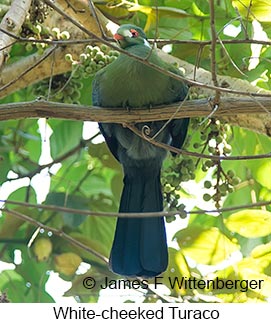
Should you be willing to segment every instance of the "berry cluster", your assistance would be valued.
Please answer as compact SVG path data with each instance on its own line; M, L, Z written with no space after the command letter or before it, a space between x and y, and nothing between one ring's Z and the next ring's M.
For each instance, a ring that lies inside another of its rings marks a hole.
M114 61L118 56L119 52L112 50L106 45L103 44L99 46L95 46L87 45L83 53L80 54L79 60L73 58L72 54L67 54L65 58L67 61L71 62L74 75L74 77L79 77L87 78L96 73L100 69Z
M51 80L47 79L43 80L33 87L33 94L38 97L45 97L51 100L58 102L70 103L79 104L80 95L81 95L80 91L83 87L82 83L79 79L71 77L71 73L64 73L66 74L58 75L54 76Z
M204 183L204 188L212 190L212 194L206 193L203 196L203 200L208 201L213 200L218 209L221 205L221 200L229 193L233 192L234 186L239 183L239 178L235 174L233 170L229 170L225 172L222 165L221 160L217 159L206 159L202 164L202 171L207 173L210 169L214 169L213 175L214 179L211 181L207 179ZM203 147L202 152L208 151L210 155L217 156L226 156L230 154L232 150L231 146L229 142L231 138L231 128L227 123L223 123L219 120L212 118L201 132L200 140L202 140L201 144L197 143L194 143L194 148L198 148Z
M39 42L35 42L35 40L53 40L51 39L58 40L66 40L70 38L70 35L68 31L64 30L65 31L60 31L60 29L56 27L55 27L50 30L48 28L44 28L42 25L38 24L36 25L32 25L31 27L31 31L33 35L34 36L30 36L27 38L31 41L25 44L26 51L31 52L36 49L39 54L43 54L45 49L49 46L48 43Z
M213 181L206 180L204 183L204 187L208 189L212 189L211 188L215 189L215 193L213 194L205 193L202 198L206 201L214 200L216 202L216 206L219 207L220 205L221 198L226 196L228 193L232 193L235 185L239 184L240 181L233 170L229 170L225 173L222 168L222 167L218 165L220 169L221 174L220 175L218 179L218 177ZM215 175L218 175L218 170L216 170Z
M34 86L33 92L35 96L42 97L46 97L52 100L59 102L79 104L80 97L83 86L83 79L88 78L104 66L114 61L118 55L118 51L112 51L109 47L104 45L92 47L93 46L88 45L77 61L71 54L66 54L65 59L71 63L72 71L64 74L55 76L50 79L43 80ZM55 33L62 35L60 31L55 28Z
M32 0L32 1L29 12L29 19L32 24L36 23L37 22L39 23L43 23L45 19L46 19L50 12L51 8L41 0Z
M195 179L195 164L193 159L189 157L185 156L177 155L179 156L168 158L166 167L163 170L161 181L163 189L165 205L164 206L165 210L171 211L175 211L182 217L186 217L185 205L180 202L181 183L184 182ZM175 217L166 217L167 222L172 221Z
M32 36L32 37L36 36L36 33L35 28L41 24L42 24L49 14L51 10L51 8L41 0L33 0L31 4L30 9L26 17L26 19L22 27L21 34L22 37L28 37Z
M205 173L212 171L212 180L206 180L203 186L211 192L204 193L203 198L206 201L214 200L216 208L220 207L222 198L233 191L235 186L239 183L239 179L235 174L233 170L224 171L221 160L217 159L202 159L179 155L175 157L169 157L166 161L161 180L164 194L165 206L165 210L177 211L185 214L183 206L180 202L180 195L182 188L182 182L184 182L195 179L199 168ZM231 128L228 124L224 123L219 120L212 118L207 122L201 123L200 119L193 118L190 123L190 133L187 137L184 149L191 150L191 146L200 153L204 154L208 153L212 156L228 156L231 152L231 145L229 144L232 134Z

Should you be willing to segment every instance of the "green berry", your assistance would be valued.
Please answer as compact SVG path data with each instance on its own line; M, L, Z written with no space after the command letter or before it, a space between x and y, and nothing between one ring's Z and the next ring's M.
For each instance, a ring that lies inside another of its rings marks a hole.
M184 174L181 176L181 180L184 182L189 181L190 180L190 176L188 174Z
M52 27L52 32L53 36L57 38L58 40L60 37L60 29L56 27L54 27L53 29Z
M34 33L39 34L41 33L42 29L43 28L39 25L35 25L37 26L33 26L33 28L32 28Z
M55 99L60 100L64 99L63 98L63 92L59 91L55 93L55 96L54 94Z
M221 193L224 192L222 193L227 192L228 188L228 185L225 183L224 183L220 185L219 188L219 192Z
M179 211L179 215L181 219L183 219L187 218L187 213L185 211L181 211L180 213Z
M172 188L170 184L166 184L164 188L164 190L166 193L170 193L172 190Z
M234 191L233 187L228 187L228 193L232 193Z
M69 53L65 55L65 60L69 62L73 62L74 61L72 55Z
M107 53L109 48L107 45L103 44L100 46L101 51L105 53Z
M181 172L184 176L184 174L188 174L188 169L186 167L182 166L181 168Z
M89 45L87 45L85 49L86 53L91 54L93 50L93 46Z
M216 149L214 147L208 146L208 152L212 153L210 154L215 154L216 153Z
M235 172L232 170L228 170L227 172L227 176L231 178L233 178L235 176Z
M232 185L234 186L239 184L240 182L239 178L237 177L233 177L232 180Z
M113 56L109 56L108 61L108 63L112 63L115 59L115 57Z
M214 162L212 160L208 160L205 162L205 166L208 168L213 167L214 166Z
M218 145L219 144L223 142L223 137L220 135L216 137L216 141Z
M207 202L211 200L211 198L212 198L210 194L206 193L203 195L203 200Z
M208 189L212 187L212 185L211 181L205 181L204 183L204 187Z
M31 52L33 50L33 46L30 42L26 44L25 47L25 48L27 52Z
M62 31L60 34L60 38L64 40L66 40L70 39L70 33L67 31Z
M100 48L98 46L94 46L92 49L92 53L93 57L99 52L100 52Z
M83 63L87 61L88 57L88 55L84 53L81 53L79 57L81 63Z
M171 222L175 221L176 217L174 215L172 216L168 216L166 217L166 221L167 223L171 223Z
M232 151L232 149L230 145L228 144L226 144L223 149L223 153L226 154L230 154Z

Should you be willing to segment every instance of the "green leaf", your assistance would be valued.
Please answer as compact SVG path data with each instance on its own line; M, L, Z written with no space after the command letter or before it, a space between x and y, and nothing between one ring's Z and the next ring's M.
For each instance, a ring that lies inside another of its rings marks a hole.
M25 202L26 198L29 203L35 204L36 202L36 194L35 190L31 187L25 186L26 187L21 187L18 189L14 191L8 196L7 200L16 201ZM10 205L9 208L15 208L18 206L14 206Z
M14 270L6 270L0 273L0 290L3 291L7 291L7 295L9 300L14 303L20 303L27 300L25 298L26 286L24 278ZM34 301L33 299L32 302Z
M121 169L119 162L116 160L110 152L105 142L104 142L97 144L92 144L92 143L87 147L89 148L88 151L90 156L92 157L99 158L99 159L105 167L107 167L119 170Z
M110 248L112 243L115 230L115 227L116 219L112 217L105 217L91 216L87 218L87 220L80 226L80 230L84 236L89 237L94 240L99 241L101 241L107 250L107 252L106 256L108 256Z
M94 268L92 268L85 273L86 274L76 276L73 280L72 282L72 286L69 290L65 292L64 296L80 296L80 298L84 297L84 301L87 302L97 302L99 297L99 292L101 289L101 285L104 285L104 281L106 276L109 280L112 279L117 279L117 276L115 275L107 269L107 266L101 266L98 273ZM84 281L89 281L90 276L91 277L95 279L95 285L91 290L86 288L84 285Z
M97 240L90 236L89 237L85 235L78 232L71 232L70 236L83 244L88 247L102 255L107 257L108 255L108 248L104 243L102 240ZM93 258L95 261L99 261L100 263L100 259L95 256L92 257L89 252L81 250L83 249L75 246L70 247L79 254L80 252L80 256L85 259L89 259ZM101 263L104 264L104 262Z
M29 135L25 138L29 139L26 141L25 148L28 153L29 158L36 163L38 163L41 153L41 138L38 132L39 132L39 127L37 122L36 120L27 130L27 135Z
M81 190L83 191L86 196L92 196L98 194L104 194L111 197L112 193L105 177L98 174L97 175L93 174L91 174L87 180L83 182L81 186Z
M264 160L266 161L262 161L256 171L256 175L255 177L258 182L263 186L270 190L271 190L271 161L269 160Z
M9 154L7 153L0 153L0 166L1 170L0 175L0 185L4 183L7 179L7 175L10 169L11 169L11 165L12 165L9 158Z
M49 123L53 131L53 133L50 139L51 155L53 159L54 159L66 153L79 144L82 137L83 122L66 120L62 121L56 120L48 120Z
M81 196L75 195L69 195L65 193L57 192L52 192L47 195L47 197L45 203L47 205L63 206L64 207L76 209L87 210L89 209L88 201L89 200ZM63 216L64 224L70 227L76 227L78 226L86 220L86 216L75 213L71 213L63 212Z
M215 227L209 229L205 229L199 226L190 226L183 230L179 231L176 235L177 241L184 255L185 256L194 259L197 263L209 265L215 265L222 261L226 259L234 252L239 250L239 246L232 240L228 238Z
M263 237L271 233L271 212L266 211L262 210L257 210L253 209L251 210L244 210L231 214L229 218L225 220L225 224L227 228L231 231L235 232L247 238L252 238Z

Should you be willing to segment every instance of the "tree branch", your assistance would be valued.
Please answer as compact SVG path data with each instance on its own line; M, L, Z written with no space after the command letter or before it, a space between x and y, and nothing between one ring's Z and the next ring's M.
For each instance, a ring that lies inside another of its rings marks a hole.
M57 212L62 212L74 214L79 214L85 216L113 217L123 217L121 218L130 217L144 218L149 217L170 217L176 215L178 215L178 211L166 211L154 212L132 213L104 212L85 210L58 206L54 205L36 204L29 203L16 201L6 200L0 200L1 203L26 207L40 209ZM254 203L248 204L238 205L222 208L218 208L207 210L196 210L188 211L182 210L182 213L185 213L187 215L196 214L221 213L239 210L244 209L256 208L271 205L271 200L267 201L262 201ZM31 223L40 223L35 220L31 218ZM2 211L6 212L6 208L3 206ZM46 230L53 231L46 228L44 228Z
M25 102L5 103L0 105L0 121L29 118L55 118L73 120L119 123L130 123L167 120L174 114L174 119L179 119L187 117L206 117L212 110L212 101L208 99L201 99L197 100L189 100L182 103L182 109L176 112L179 107L180 103L178 102L170 105L153 107L153 108L136 109L128 110L121 108L107 108L101 107L70 104L41 100ZM215 112L215 116L220 117L224 117L243 114L271 114L271 95L269 98L263 97L256 100L253 98L230 98L226 97L221 99L221 106L219 110Z
M147 66L150 66L156 70L160 72L178 80L184 81L194 86L195 86L213 91L219 91L223 93L229 93L235 95L247 95L249 91L240 91L239 88L241 87L236 87L239 90L235 90L235 87L234 87L230 86L230 88L222 86L223 85L217 86L209 85L212 83L207 81L203 78L201 82L198 78L195 81L193 75L195 74L187 73L185 78L162 68L154 64L143 58L134 55L114 45L109 41L98 36L93 32L89 30L72 17L67 14L56 5L50 1L44 0L47 4L54 8L58 13L62 15L67 19L73 24L81 30L83 36L85 34L96 39L96 41L103 43L131 57L136 60L141 62ZM264 90L260 90L256 87L249 94L256 97L260 96L264 96ZM40 74L35 70L33 69L31 75L33 72L33 82L38 81L36 76ZM189 67L190 66L195 66L183 62L181 66L185 65ZM54 75L59 74L64 72L62 72L55 70ZM160 51L160 54L169 59L169 55L163 55ZM175 62L179 60L174 57ZM231 85L231 82L227 82L228 85ZM4 93L1 93L0 97L3 96ZM2 79L2 84L6 84L3 81ZM64 60L64 56L63 54L62 60ZM81 51L76 53L79 54L82 50ZM7 75L11 75L8 72ZM262 93L258 93L259 90ZM30 85L29 83L26 85ZM1 86L1 79L0 84ZM7 95L7 93L4 94Z
M101 122L129 123L155 121L160 120L169 120L174 113L174 118L195 117L207 117L212 111L212 105L209 100L205 99L199 100L192 100L182 103L182 109L178 110L180 103L149 109L136 109L129 111L122 109L103 108L90 106L86 106L45 101L43 100L27 102L9 103L0 105L0 120L6 120L30 118L41 118L39 117L66 119L71 120L87 120ZM226 97L221 99L220 108L213 114L217 117L225 119L229 118L239 126L243 126L268 135L271 135L271 124L269 124L270 118L268 118L271 113L271 96L268 98L259 98L256 100L253 98L232 98ZM246 124L244 119L243 125L238 122L243 115L246 119L249 115L265 115L265 117L260 117L257 123L251 124Z
M23 0L25 1L18 0L14 0L11 5L8 11L3 18L0 24L0 28L5 29L11 31L15 34L18 34L29 10L31 4L31 0ZM14 44L14 39L4 33L0 32L0 67L0 69L7 59L9 52L11 48L10 45Z

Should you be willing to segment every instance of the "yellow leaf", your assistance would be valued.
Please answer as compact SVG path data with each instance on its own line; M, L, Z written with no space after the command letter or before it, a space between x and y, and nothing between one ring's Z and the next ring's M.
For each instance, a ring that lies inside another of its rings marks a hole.
M253 238L262 237L267 235L271 233L271 213L267 211L261 210L254 210L247 209L249 210L243 210L235 213L229 216L229 218L225 220L225 225L230 231L235 232L247 238Z
M251 252L251 256L254 258L258 258L266 256L269 256L271 261L271 242L268 242L270 243L260 245L255 247Z
M3 212L3 213L5 217L2 223L0 230L0 237L3 238L9 238L14 237L14 236L22 225L26 222L25 221L19 218L9 214L4 211ZM29 210L24 207L17 207L12 210L14 210L20 213L25 214L33 218L36 218L37 214L37 210Z
M251 290L258 293L263 296L267 297L271 297L271 277L250 268L247 267L245 268L240 269L240 275L243 280L247 280L251 285L253 282L253 287Z
M5 217L3 225L1 226L0 233L0 237L3 238L9 238L13 237L16 232L23 223L24 225L24 220L18 218L9 214L6 214Z
M227 238L224 234L220 232L218 228L214 227L207 229L197 226L191 226L187 228L178 232L177 239L179 245L184 255L194 259L197 263L201 264L214 265L228 258L235 251L239 250L239 246L233 241Z
M71 252L66 252L68 253L63 253L59 255L54 257L54 259L55 267L58 272L68 276L74 275L77 269L82 261L81 257L76 254Z
M52 243L49 238L40 238L36 240L33 247L33 251L38 261L46 261L49 257L52 251Z
M252 0L254 1L248 0L232 0L232 4L235 9L236 7L238 11L244 18L248 18L252 20L255 19L261 22L270 22L271 9L271 5L270 0Z

